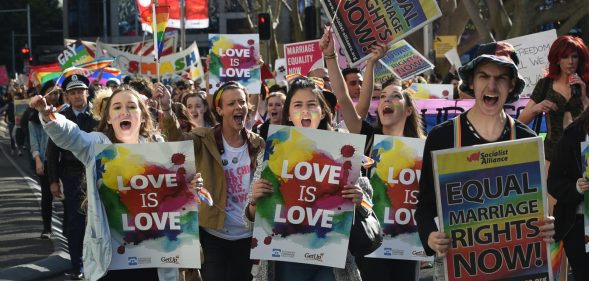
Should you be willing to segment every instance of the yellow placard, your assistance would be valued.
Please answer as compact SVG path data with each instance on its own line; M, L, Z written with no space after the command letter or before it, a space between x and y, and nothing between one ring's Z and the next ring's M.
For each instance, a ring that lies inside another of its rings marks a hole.
M445 53L452 49L457 47L457 37L452 35L453 36L436 36L434 42L435 57L438 58L445 58Z
M441 151L437 152L438 169L440 174L446 174L498 167L538 161L539 157L539 146L541 143L534 138L530 138L525 141L507 142L497 144L476 146L457 150L455 149L449 149L444 152Z

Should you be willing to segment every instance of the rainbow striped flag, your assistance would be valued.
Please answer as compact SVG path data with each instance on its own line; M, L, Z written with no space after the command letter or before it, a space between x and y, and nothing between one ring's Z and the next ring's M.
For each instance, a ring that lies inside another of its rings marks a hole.
M211 194L203 187L197 192L198 198L200 201L205 203L210 206L213 206L213 200Z
M157 28L156 26L157 38L157 42L155 42L157 46L158 57L160 56L163 50L164 45L164 41L165 31L167 26L167 22L169 17L169 6L157 6L156 9L156 20Z
M101 85L106 85L106 83L109 79L114 78L121 80L121 72L119 69L110 67L106 67L101 70L103 71L95 71L95 72L89 79L91 83L97 79L99 79Z
M143 17L147 18L149 24L152 28L152 33L155 28L154 37L154 45L157 46L157 51L156 58L160 57L164 47L164 38L169 16L169 6L155 6L154 12L150 13L146 13ZM154 20L154 15L151 13L155 13L155 23Z
M94 55L82 42L76 41L71 47L67 47L58 57L59 64L60 64L62 69L66 69L72 66L91 61L94 59Z
M58 63L46 65L31 66L30 69L29 78L33 86L37 86L42 85L47 82L53 80L57 80L60 75L62 70Z
M81 68L93 71L105 68L107 67L114 62L114 58L104 57L102 58L98 58L91 61L76 65L77 68Z

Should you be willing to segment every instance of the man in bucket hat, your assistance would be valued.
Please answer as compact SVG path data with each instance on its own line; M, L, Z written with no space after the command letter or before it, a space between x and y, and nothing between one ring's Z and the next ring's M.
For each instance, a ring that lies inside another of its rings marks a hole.
M475 100L473 107L453 120L449 120L433 128L426 140L423 156L423 160L417 208L415 216L421 241L427 255L436 255L435 264L434 280L443 280L444 273L442 259L446 255L450 242L449 237L444 233L439 231L434 219L437 215L437 205L435 193L431 151L464 146L468 146L533 137L535 133L525 125L507 115L503 109L505 103L517 100L526 83L520 75L516 64L517 56L513 47L509 43L501 42L483 45L482 54L477 57L462 67L458 71L463 83L459 89L472 96ZM545 241L551 242L554 234L553 218L546 218L544 226L540 227Z

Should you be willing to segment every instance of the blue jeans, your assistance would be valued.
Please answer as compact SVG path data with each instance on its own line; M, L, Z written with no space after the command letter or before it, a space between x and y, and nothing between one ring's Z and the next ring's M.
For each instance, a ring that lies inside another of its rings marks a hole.
M276 281L335 281L335 277L333 273L333 268L331 267L317 265L297 263L289 262L281 262L277 261L275 264L275 269Z
M85 230L86 216L85 210L80 209L84 196L82 188L82 184L83 176L64 176L61 177L64 193L64 217L66 229L64 234L67 239L72 268L72 271L77 272L82 272L82 253Z

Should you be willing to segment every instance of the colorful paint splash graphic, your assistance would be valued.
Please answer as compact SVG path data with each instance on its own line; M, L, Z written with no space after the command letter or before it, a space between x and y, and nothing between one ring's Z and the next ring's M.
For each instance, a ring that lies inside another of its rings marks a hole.
M361 164L361 159L358 155L359 150L350 145L343 145L338 150L340 154L334 157L331 153L318 149L317 143L296 130L283 129L271 135L267 141L268 145L265 152L266 165L261 176L272 183L274 187L274 191L271 195L260 200L256 210L259 219L261 218L270 229L265 232L270 234L265 237L253 237L252 248L258 247L259 242L269 246L274 239L289 237L296 234L303 234L305 238L296 239L310 248L316 249L331 242L334 238L329 234L333 232L344 234L348 233L352 223L353 213L353 205L349 199L344 199L341 195L341 190L344 185L355 181L359 175L354 166ZM320 183L312 176L308 179L304 180L292 178L285 178L281 176L285 158L289 160L286 172L293 175L296 163L306 162L316 164L320 167L335 166L341 168L340 184L330 184L326 175ZM309 225L306 220L299 224L283 223L274 221L277 210L277 205L282 205L280 217L285 218L290 207L297 206L311 209L313 215L322 210L333 210L334 214L331 228L321 227L319 222L315 225ZM317 187L313 200L300 200L302 186L307 187L312 186Z
M374 191L373 198L374 210L378 217L384 232L385 236L396 237L401 234L412 233L416 233L417 229L412 218L402 217L403 220L409 220L410 222L405 224L395 223L396 224L385 223L385 207L390 208L388 221L395 220L394 215L398 209L404 208L410 210L415 209L416 200L412 198L408 199L407 191L419 190L418 175L414 174L413 180L409 183L407 181L412 178L411 174L403 174L406 181L399 180L400 176L402 170L407 169L414 171L421 170L422 163L420 154L412 147L406 144L400 139L391 139L389 138L375 144L371 154L375 162L375 173L369 178ZM389 176L398 181L397 183L388 182ZM394 167L394 171L393 175L389 175L389 167Z
M155 240L161 248L167 250L173 249L182 244L180 233L187 239L198 239L198 216L195 195L190 185L190 181L195 174L188 173L184 167L186 156L180 153L173 154L170 158L168 166L146 161L144 157L122 146L110 145L103 150L96 158L97 184L100 196L106 211L113 238L121 237L120 246L117 250L122 255L127 247ZM145 188L137 189L131 187L130 181L133 176L142 176L147 179ZM178 212L180 229L170 229L170 212ZM151 227L146 230L141 230L137 227L135 219L139 214L142 218L139 223L144 226L148 224L146 214L151 218ZM171 175L175 175L177 186L169 186L163 175ZM164 229L158 229L156 220L160 220L160 224L165 223ZM120 176L124 187L129 187L129 190L119 189L120 181ZM126 215L128 225L123 225L123 219Z
M243 44L232 40L232 36L224 35L214 35L209 40L209 45L211 46L210 65L211 84L210 87L216 89L226 82L233 81L237 81L247 87L247 85L260 79L260 70L257 66L255 57L258 52L256 49L256 43L254 39L249 39ZM228 69L237 69L249 71L249 77L240 76L242 77L221 76L221 72ZM245 50L249 53L248 57L241 56ZM223 54L219 53L221 49Z

